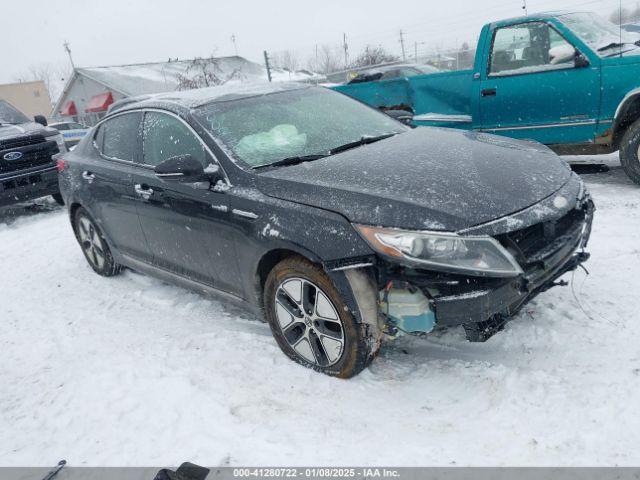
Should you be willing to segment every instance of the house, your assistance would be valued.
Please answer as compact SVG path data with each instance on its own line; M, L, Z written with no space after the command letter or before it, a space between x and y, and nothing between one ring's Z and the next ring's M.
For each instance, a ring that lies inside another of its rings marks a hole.
M35 81L23 82L0 85L0 99L4 99L31 119L36 115L42 115L47 116L51 110L51 101L48 90L44 82L39 80Z
M239 56L223 57L124 65L86 68L75 68L53 110L51 117L75 121L89 125L93 125L106 114L109 105L126 97L172 91L230 82L267 82L267 76L265 67ZM273 71L274 80L314 81L318 76L307 71L293 72Z

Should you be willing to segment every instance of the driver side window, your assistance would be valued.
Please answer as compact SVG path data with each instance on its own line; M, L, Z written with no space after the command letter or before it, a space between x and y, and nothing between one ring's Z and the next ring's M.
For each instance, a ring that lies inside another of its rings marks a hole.
M560 35L556 30L546 23L542 22L530 22L501 28L494 33L490 62L489 76L499 76L514 75L575 67L575 48Z

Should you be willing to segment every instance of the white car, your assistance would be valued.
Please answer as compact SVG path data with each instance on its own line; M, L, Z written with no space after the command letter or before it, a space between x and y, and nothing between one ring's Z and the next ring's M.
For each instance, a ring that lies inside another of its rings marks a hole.
M62 134L66 147L69 149L77 144L86 135L90 128L84 125L74 122L60 122L49 124L49 126L58 130Z

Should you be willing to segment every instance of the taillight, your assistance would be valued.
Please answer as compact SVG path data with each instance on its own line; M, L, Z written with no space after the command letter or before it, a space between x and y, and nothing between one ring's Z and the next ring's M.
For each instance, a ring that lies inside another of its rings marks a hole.
M63 171L66 167L67 166L67 162L63 159L58 159L56 162L56 168L59 173Z

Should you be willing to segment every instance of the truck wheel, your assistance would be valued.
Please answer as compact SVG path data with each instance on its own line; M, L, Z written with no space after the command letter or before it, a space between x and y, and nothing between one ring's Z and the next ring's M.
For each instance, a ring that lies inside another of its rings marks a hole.
M79 208L75 213L73 226L75 234L87 261L93 270L100 275L107 277L113 276L121 272L122 267L115 263L109 247L102 233L94 221L83 208Z
M277 264L269 274L263 292L266 318L269 324L273 335L282 351L290 358L298 363L323 373L342 378L348 378L360 373L371 361L377 352L379 342L371 341L372 333L369 325L357 323L338 292L323 270L302 257L290 257Z
M64 200L61 194L60 193L56 193L51 195L54 200L60 205L64 205Z
M629 127L622 138L620 146L620 158L621 164L625 172L635 183L640 184L640 120L638 120Z

